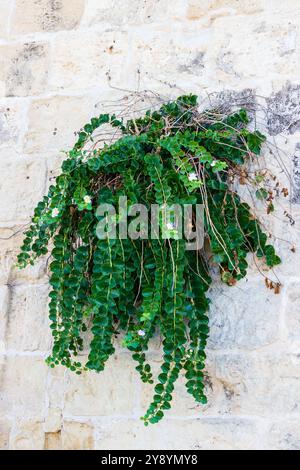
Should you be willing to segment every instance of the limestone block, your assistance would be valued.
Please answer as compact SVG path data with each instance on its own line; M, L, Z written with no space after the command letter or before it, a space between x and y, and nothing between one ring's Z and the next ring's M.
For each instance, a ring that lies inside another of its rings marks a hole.
M212 300L209 313L210 321L210 337L208 342L209 348L216 349L222 349L243 348L251 350L272 343L278 339L279 335L279 316L282 299L281 295L275 295L273 291L266 289L263 277L255 281L249 277L249 282L245 279L239 282L238 286L231 287L219 285L211 289L210 296Z
M0 46L0 83L3 96L22 96L35 95L46 91L48 71L48 47L46 43L32 42L19 45L12 44Z
M258 445L258 424L253 420L228 418L224 419L212 418L205 418L201 419L176 420L176 419L162 421L155 425L146 427L141 423L136 420L112 420L100 422L97 427L97 434L96 449L107 449L111 450L121 448L125 450L136 449L174 450L175 448L179 450L194 450L198 449L202 450L209 449L219 450L226 449L255 449ZM115 439L117 434L118 440Z
M0 169L1 177L0 198L1 202L0 215L1 222L12 221L24 221L28 222L33 213L34 208L42 196L44 192L46 176L46 170L45 161L34 159L28 156L24 156L7 158L7 151L1 151L0 156Z
M147 2L142 2L139 0L133 0L129 2L122 0L117 0L113 1L107 0L97 1L99 0L87 0L82 24L89 26L102 23L117 26L131 24L142 24L163 21L181 20L184 15L184 2L181 0L177 0L170 2L167 0L147 0Z
M286 420L279 421L273 424L267 434L268 438L266 448L272 450L300 450L300 437L299 420L288 420L284 419Z
M287 303L285 309L285 321L288 331L290 337L300 337L300 281L298 282L293 282L288 285L286 293L287 299Z
M41 417L43 410L45 398L45 382L48 369L43 359L35 356L27 357L10 356L6 358L5 362L3 363L1 376L2 384L0 395L0 405L1 415L31 417Z
M89 371L78 376L73 373L69 373L66 379L65 392L65 414L75 416L89 416L130 415L135 404L135 392L136 386L134 380L134 365L129 355L125 353L110 357L104 371L99 374Z
M200 89L203 82L202 78L205 76L205 84L210 75L210 71L206 69L206 53L209 46L210 36L206 31L189 31L188 29L180 34L176 33L169 25L162 27L156 27L145 31L140 29L134 30L132 44L133 52L130 57L131 60L130 65L131 70L139 70L142 86L156 91L158 86L162 83L169 85L168 90L169 94L174 86L177 95L191 90L196 84ZM129 77L132 81L136 81L136 77L132 73ZM125 75L124 80L129 78ZM133 82L131 86L135 86Z
M37 2L33 0L17 0L16 2L14 14L12 20L12 32L14 35L42 31L58 31L66 29L68 30L74 28L79 24L84 8L84 0L72 0L72 3L68 0L40 0Z
M213 33L209 50L207 52L207 67L212 71L215 67L218 79L228 86L239 86L242 80L252 83L257 80L267 77L293 79L297 80L299 66L296 49L296 31L297 27L296 20L291 20L290 15L281 15L275 18L271 16L265 17L259 22L256 16L251 16L243 18L243 26L232 16L224 17L216 19L213 25Z
M256 415L263 416L272 416L299 415L299 409L300 377L299 364L299 357L297 351L288 353L284 350L266 354L261 353L258 355L232 354L224 355L219 353L216 357L216 379L223 388L223 404L220 400L220 413Z
M49 287L46 283L45 285L24 285L16 286L11 288L11 300L8 321L6 339L6 348L21 351L49 351L51 344L51 331L49 327L48 312L48 297Z
M9 438L11 427L11 426L10 422L6 419L1 419L0 424L0 450L7 450L9 446Z
M77 97L55 96L54 98L34 100L29 110L29 126L28 131L25 137L25 153L33 153L54 151L58 152L62 150L66 150L74 145L76 138L74 132L78 131L95 115L99 115L101 111L95 107L95 102L96 104L100 97Z
M65 421L63 426L62 433L62 450L90 450L94 448L93 427L89 424L72 421Z
M42 450L44 447L44 436L43 427L41 422L37 422L33 420L28 421L22 420L18 420L15 425L16 429L14 431L11 441L10 449L15 450Z
M108 74L112 77L114 83L121 84L121 75L126 64L128 49L128 41L127 34L123 32L103 31L105 32L87 32L84 36L85 43L84 52L82 49L82 37L77 34L67 34L60 35L54 41L53 45L55 52L52 63L52 69L50 86L54 91L65 90L81 90L85 93L87 82L89 87L107 88L108 84Z

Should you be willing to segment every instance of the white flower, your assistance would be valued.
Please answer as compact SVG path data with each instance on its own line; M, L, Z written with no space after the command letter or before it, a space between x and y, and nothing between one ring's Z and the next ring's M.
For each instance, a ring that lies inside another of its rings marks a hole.
M143 337L144 335L145 337L145 333L146 334L144 330L139 330L138 333L138 335Z
M55 207L52 211L51 215L53 216L51 217L57 217L59 214L59 210L56 208Z
M212 161L211 163L211 167L215 166L217 162L216 161Z
M86 195L83 199L86 204L90 204L91 202L91 197L88 195Z
M174 223L170 222L168 222L167 225L166 224L168 230L174 230L176 226L175 225Z
M188 176L188 180L190 181L194 181L198 179L198 177L196 173L194 172L195 173L190 173Z

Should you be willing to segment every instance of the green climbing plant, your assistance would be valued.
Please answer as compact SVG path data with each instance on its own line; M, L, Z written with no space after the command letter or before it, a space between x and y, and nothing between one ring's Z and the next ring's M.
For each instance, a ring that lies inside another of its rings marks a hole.
M210 265L218 266L222 282L233 285L247 274L247 253L253 253L270 268L281 262L250 206L242 200L235 188L236 180L253 186L259 204L265 203L269 214L274 210L272 192L264 186L265 174L248 172L247 165L260 157L261 148L266 138L257 130L248 130L249 119L245 109L224 115L215 111L198 112L197 96L189 95L164 104L156 111L147 111L143 117L126 121L105 113L95 117L79 132L77 141L62 164L61 172L43 200L38 203L18 257L18 266L23 268L51 250L49 315L53 337L53 350L47 361L50 367L60 364L79 374L87 370L102 371L108 358L114 353L114 337L124 331L123 343L131 352L142 381L153 385L154 379L146 355L150 338L158 331L162 336L163 358L160 372L156 380L153 399L143 418L145 425L158 422L170 407L175 383L180 373L185 375L187 392L199 403L206 404L204 376L206 345L209 333L209 300L207 292L212 283ZM153 204L203 204L205 245L194 251L186 250L185 241L175 236L151 238L98 237L96 228L100 218L96 208L103 203L117 205L119 196L127 196L128 205L138 202L149 208ZM102 124L118 132L118 138L98 148L95 132ZM92 330L88 360L83 364L80 359L86 330ZM268 287L279 288L266 278Z

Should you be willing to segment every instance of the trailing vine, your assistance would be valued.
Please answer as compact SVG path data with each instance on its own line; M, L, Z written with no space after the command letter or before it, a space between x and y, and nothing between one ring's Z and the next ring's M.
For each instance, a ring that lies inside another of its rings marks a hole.
M46 361L52 368L60 363L78 374L85 370L102 371L108 358L114 353L114 337L124 331L123 343L131 352L142 381L153 385L154 377L146 357L149 341L158 330L163 339L163 361L154 389L153 399L143 418L145 425L158 422L170 407L175 383L180 373L185 375L187 392L199 403L206 403L204 377L205 349L209 333L209 300L207 292L212 283L211 265L218 266L222 281L232 286L246 275L248 263L247 256L252 253L270 268L281 262L250 206L239 197L235 183L242 180L253 187L256 197L265 203L268 214L274 210L272 191L264 185L266 175L258 171L254 174L248 171L248 163L259 159L265 137L257 130L248 130L249 119L245 109L224 115L214 111L199 112L195 95L187 95L162 105L159 110L146 112L142 118L127 120L117 119L115 115L103 114L94 118L79 132L77 141L62 164L62 171L41 202L37 205L29 228L26 232L18 259L19 268L34 263L39 256L47 254L51 243L50 282L51 286L49 311L53 340L52 352ZM193 251L186 250L186 244L173 229L169 236L145 237L152 227L149 215L149 226L134 239L120 236L98 238L96 225L104 218L108 227L113 215L107 213L99 215L97 209L100 204L118 205L119 197L128 198L128 207L138 202L150 210L151 205L200 204L204 207L204 225L205 245ZM116 129L118 138L99 149L95 132L101 125ZM87 362L82 365L83 337L88 328L93 333ZM266 278L266 284L278 291L280 286Z

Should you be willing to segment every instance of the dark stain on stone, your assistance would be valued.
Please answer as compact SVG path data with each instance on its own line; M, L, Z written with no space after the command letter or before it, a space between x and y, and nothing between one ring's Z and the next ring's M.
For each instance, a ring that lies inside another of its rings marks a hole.
M203 383L204 381L205 387L209 387L212 391L213 389L213 383L210 377L206 374L204 374Z
M300 204L300 143L296 144L295 152L293 156L293 169L292 188L292 197L291 202L294 204Z
M181 72L185 72L190 74L199 73L204 67L203 60L204 56L204 52L197 52L196 56L190 61L188 63L179 65L178 70Z
M223 387L225 395L228 400L230 400L234 397L234 393L233 389L229 386L224 384Z
M285 450L299 450L300 446L300 444L299 440L294 434L287 432L287 433L283 435L280 442L284 447Z
M46 432L44 436L45 438L44 445L44 449L47 450L57 450L61 449L61 430L54 432Z
M44 56L45 56L45 49L44 45L33 42L31 43L25 43L21 51L13 58L11 62L11 66L8 71L7 78L7 83L8 85L6 95L9 97L18 96L18 87L25 88L27 93L30 93L34 79L31 69L30 65L31 61L38 60Z
M237 77L241 76L235 71L234 66L234 56L231 51L221 50L217 57L216 62L217 67L224 72L229 75L232 75Z
M266 99L267 105L267 128L270 135L277 135L283 132L293 134L300 129L300 85L293 85L289 83L279 91L273 94L268 98Z
M63 7L63 2L60 0L49 0L47 4L46 10L44 14L40 17L40 23L42 26L43 30L48 31L55 30L61 25L62 27L62 20L61 11Z

